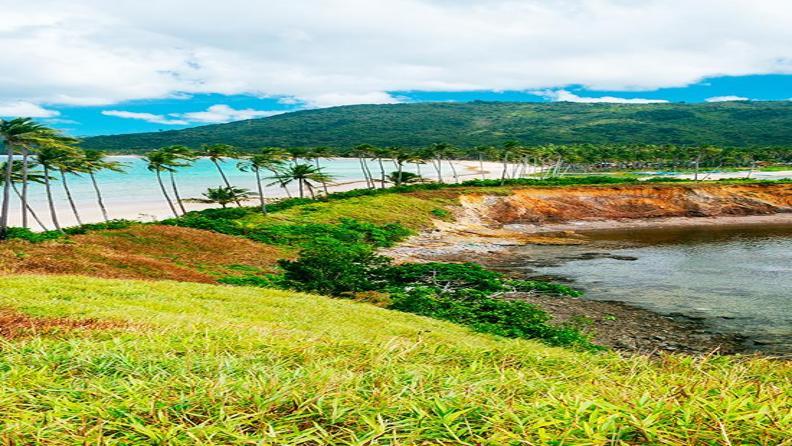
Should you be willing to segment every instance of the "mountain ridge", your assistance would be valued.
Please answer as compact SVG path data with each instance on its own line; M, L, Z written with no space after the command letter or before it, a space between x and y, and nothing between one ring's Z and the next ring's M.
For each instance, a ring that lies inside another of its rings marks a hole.
M173 144L193 146L209 143L228 143L247 150L265 146L301 147L327 146L345 149L364 143L380 146L422 147L435 142L448 142L460 147L501 144L509 140L516 140L528 145L555 144L656 144L737 146L743 147L792 145L792 101L745 101L710 103L626 104L495 102L474 101L455 103L438 102L371 105L353 105L297 111L262 118L176 130L90 137L85 139L84 147L133 153Z

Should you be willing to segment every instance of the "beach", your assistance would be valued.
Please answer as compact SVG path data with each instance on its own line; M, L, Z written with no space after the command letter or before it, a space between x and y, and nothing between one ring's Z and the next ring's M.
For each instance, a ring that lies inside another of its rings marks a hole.
M110 218L151 222L174 216L157 183L155 174L147 170L141 158L137 156L118 156L111 159L125 163L128 173L100 172L97 179ZM193 202L188 199L201 198L208 187L222 187L222 181L214 165L205 159L200 159L192 166L179 171L174 175L186 211L206 209L218 205ZM367 187L357 159L341 158L321 160L322 168L335 179L328 185L328 192L340 192ZM68 176L67 180L83 223L102 222L103 217L90 179L84 176ZM457 175L456 179L448 161L443 162L442 175L445 182L500 178L502 167L501 163L464 160L453 160ZM55 175L56 181L52 181L52 190L59 223L65 227L79 224L70 207L59 177ZM30 184L29 204L47 229L53 229L53 224L48 208L44 186L37 184ZM255 192L257 188L253 174L239 171L232 161L220 164L232 184ZM264 195L267 202L287 197L289 193L297 197L297 188L295 184L288 186L289 192L280 187L269 185L273 180L263 179ZM404 172L419 173L429 181L437 181L437 173L430 164L419 165L409 164L404 167ZM12 212L9 223L13 226L21 226L20 203L17 196L12 193ZM380 187L378 163L370 160L367 165L375 177L376 187ZM174 195L169 175L163 174L167 192L173 200ZM42 230L32 217L29 224L33 230ZM394 164L387 160L386 173L395 170ZM244 203L253 206L260 201L256 198ZM319 185L317 192L323 189Z

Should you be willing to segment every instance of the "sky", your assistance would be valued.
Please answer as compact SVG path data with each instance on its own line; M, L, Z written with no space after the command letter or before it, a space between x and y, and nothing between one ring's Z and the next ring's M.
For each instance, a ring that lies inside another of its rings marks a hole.
M548 102L552 101L633 103L792 99L792 4L787 0L295 0L225 0L221 2L118 0L0 0L0 117L30 116L77 136L164 130L270 116L288 111L352 104L482 100Z

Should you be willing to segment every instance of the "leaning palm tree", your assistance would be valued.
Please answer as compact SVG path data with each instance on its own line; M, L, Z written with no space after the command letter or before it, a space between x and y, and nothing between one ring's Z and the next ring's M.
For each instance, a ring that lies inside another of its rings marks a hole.
M73 159L77 156L77 150L73 147L65 147L57 145L43 145L38 147L35 156L35 160L43 169L44 181L50 214L52 222L56 230L62 231L57 214L52 193L51 180L50 172L54 170L59 170L62 163L68 162L68 160Z
M421 157L414 151L405 150L397 147L390 148L390 150L393 162L397 169L395 178L392 173L390 177L391 180L396 179L396 181L392 181L396 186L400 186L403 182L400 180L407 177L403 175L402 176L405 163L415 163L418 167L422 161ZM411 178L413 177L421 178L420 172L415 174L411 174Z
M174 216L178 218L179 214L171 199L163 182L161 176L162 172L172 170L172 159L171 155L160 150L153 150L144 155L144 160L146 161L148 170L155 173L159 185L162 193Z
M309 152L312 157L313 157L315 166L317 169L321 169L320 161L321 157L326 159L332 157L334 153L333 149L329 147L316 147ZM329 195L328 185L327 181L322 181L322 186L325 196Z
M61 181L68 202L78 224L78 225L82 225L83 223L69 186L67 179L68 174L78 176L83 173L86 173L83 167L84 165L82 160L84 155L82 151L76 148L72 151L69 151L67 155L61 158L55 165L60 173Z
M82 170L88 174L90 178L96 195L97 201L105 221L110 221L103 199L102 194L96 179L96 173L105 170L122 173L125 172L125 164L118 161L109 160L105 152L96 150L85 150L81 160L82 164Z
M187 167L191 165L196 158L195 152L191 149L182 145L172 145L158 149L170 157L168 173L176 202L183 215L186 213L186 210L178 188L175 176L176 170L181 167Z
M358 158L364 178L366 182L368 188L375 188L375 184L370 170L367 163L366 158L370 156L375 148L375 147L369 144L361 144L354 147L350 153Z
M265 169L270 171L277 175L278 168L282 166L284 161L279 152L263 148L261 153L250 156L239 162L237 166L242 172L253 172L255 175L261 209L264 214L267 214L266 202L262 185L261 170Z
M22 194L16 184L27 182L33 183L44 184L44 176L43 171L35 171L37 164L28 162L26 167L23 161L14 160L12 166L11 186L14 192L22 203L25 209L36 222L44 231L49 230L31 206L27 202L22 200ZM7 166L5 161L0 166L0 171L6 171ZM5 183L4 177L0 177L0 185Z
M377 147L372 150L372 155L377 162L380 170L380 188L386 188L387 176L386 171L383 163L383 159L387 158L392 156L392 150L389 148L381 148Z
M264 163L263 167L277 177L279 170L283 168L285 163L291 158L292 154L285 149L277 147L265 147L260 149L259 155L270 161ZM279 185L285 192L288 198L292 198L292 194L287 185L283 183L279 183Z
M18 151L23 155L22 173L22 198L23 204L22 216L23 226L27 228L27 166L31 150L43 144L52 145L69 140L74 141L69 138L61 136L59 132L35 122L30 118L16 118L9 120L0 120L0 146L4 146L6 153L6 168L3 172L3 196L0 214L0 239L4 239L7 232L10 209L10 204L12 184L11 180L14 156Z
M278 171L277 175L268 178L277 180L269 185L279 184L288 184L296 180L298 187L300 198L304 198L306 188L314 198L314 182L321 184L324 181L332 181L332 177L324 173L310 164L303 164L299 163L294 165L290 165Z
M222 208L226 208L228 204L249 199L252 195L249 190L243 188L218 186L217 188L208 188L206 192L202 194L205 198L188 199L191 201L203 203L220 204Z
M220 164L227 158L234 158L238 156L238 152L233 146L226 144L212 144L210 145L204 145L200 154L208 158L216 167L226 187L232 187Z

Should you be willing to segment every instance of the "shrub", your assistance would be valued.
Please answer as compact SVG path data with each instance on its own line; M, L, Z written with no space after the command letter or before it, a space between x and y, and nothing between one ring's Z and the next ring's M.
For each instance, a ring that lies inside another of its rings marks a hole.
M284 282L287 286L302 291L309 291L338 296L346 293L364 291L374 291L384 288L383 273L390 263L389 258L375 254L371 246L360 243L347 243L331 237L322 237L315 240L301 251L298 260L280 260L279 265L284 269Z
M32 243L37 243L49 240L52 240L64 237L63 233L56 231L34 232L27 228L15 227L11 227L7 229L6 238L9 239L16 239L25 240Z
M549 315L534 305L525 302L504 300L491 297L481 291L473 290L461 290L451 294L439 294L434 287L416 287L391 294L392 302L390 308L465 325L476 331L514 338L539 339L551 345L575 346L590 349L596 349L584 334L572 327L551 325Z
M428 263L407 263L395 266L389 269L388 282L394 286L428 286L447 291L462 289L473 289L481 291L497 292L503 290L502 275L486 269L478 264L470 263L457 264L451 263L430 262Z
M64 232L69 235L85 234L90 231L101 230L111 230L124 229L139 223L131 220L118 219L114 220L111 220L107 222L83 224L83 225L73 227L65 228Z

